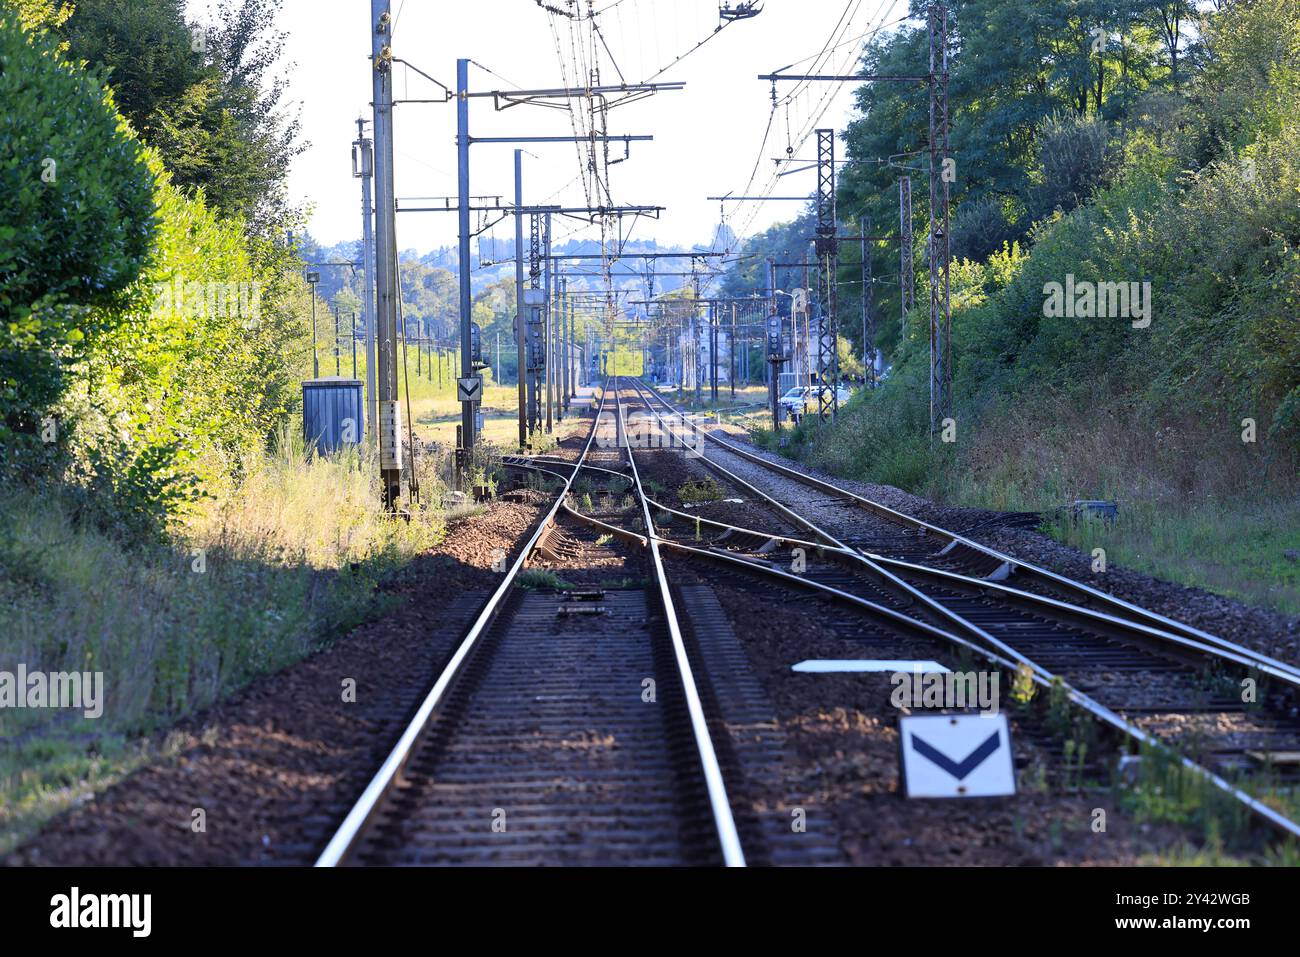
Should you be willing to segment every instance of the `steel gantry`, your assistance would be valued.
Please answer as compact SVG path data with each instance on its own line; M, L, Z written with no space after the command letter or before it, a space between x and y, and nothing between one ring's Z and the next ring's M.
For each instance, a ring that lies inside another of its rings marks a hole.
M470 91L468 81L469 58L457 59L457 80L455 94L457 105L457 153L458 189L455 206L459 220L459 284L462 377L472 378L474 373L471 351L472 302L470 270L471 254L469 149L472 144L579 143L648 141L654 137L646 135L614 135L604 131L572 136L507 136L471 137L469 130L469 102L473 98L491 97L498 111L522 104L553 106L553 101L583 98L593 102L598 100L610 107L662 91L684 89L684 83L638 83L604 86L594 83L581 86L509 91ZM475 442L477 400L462 398L461 446L457 452L459 480L472 467ZM621 210L589 205L585 207L553 207L548 211L562 214L582 212L603 219ZM517 162L515 214L521 213L522 201ZM520 342L521 355L532 356L531 339L526 350ZM539 341L543 363L545 358L545 337ZM520 302L518 311L522 315L527 304ZM521 447L527 438L521 429ZM522 255L521 247L516 245L516 256ZM438 207L416 207L422 211ZM525 413L521 400L521 421ZM609 103L610 96L619 98Z

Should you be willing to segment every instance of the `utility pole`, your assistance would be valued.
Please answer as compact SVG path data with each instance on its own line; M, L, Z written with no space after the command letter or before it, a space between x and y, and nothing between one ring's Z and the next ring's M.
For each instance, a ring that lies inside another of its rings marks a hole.
M692 374L695 396L695 403L697 408L701 402L702 388L701 362L703 347L699 308L699 278L695 271L693 263L691 277L693 293L691 326L692 348Z
M459 262L459 281L461 377L468 379L474 375L471 351L472 299L469 192L469 152L470 140L468 124L468 59L457 59L457 123ZM475 406L473 400L461 399L462 410L460 436L456 456L457 488L464 487L467 473L472 469L475 441Z
M378 410L376 387L376 319L374 305L374 257L373 212L371 193L373 173L373 149L371 140L365 136L365 119L359 116L357 123L358 138L353 144L353 176L361 180L363 229L362 234L363 290L361 296L365 337L366 397L366 431L372 441L377 437Z
M838 243L836 224L834 157L834 130L818 129L817 134L817 190L816 201L817 223L814 243L819 265L819 279L822 304L822 315L818 330L819 418L834 421L838 407L837 389L839 384L837 345L838 331L836 298L838 261Z
M573 395L573 363L574 355L573 328L571 310L571 303L568 295L567 284L568 280L567 276L561 276L561 315L564 343L564 364L562 386L564 396L563 401L563 410L567 413L570 407L570 401Z
M544 370L546 381L546 431L549 435L553 430L554 380L553 370L554 366L553 325L551 294L552 290L551 243L551 213L545 213L541 215L543 226L542 247L544 251L543 266L543 275L544 305L543 309L545 353Z
M557 405L558 417L562 422L569 405L568 380L569 362L569 352L567 328L568 318L567 277L560 272L557 277L557 316L558 326L556 340Z
M531 212L529 227L529 288L525 291L526 323L528 351L528 427L530 436L539 429L541 416L539 375L542 371L544 356L542 348L544 340L542 336L544 299L544 294L541 289L541 220L538 212Z
M576 396L576 392L579 382L581 354L576 339L576 319L577 305L576 300L569 300L568 305L569 316L570 366L569 395L571 399Z
M709 312L710 320L709 324L710 368L710 381L711 401L716 404L718 397L718 319L717 308L715 304L710 304Z
M376 204L376 366L379 424L378 428L381 483L384 506L394 512L400 497L402 457L400 409L397 399L396 351L397 315L395 208L393 172L392 83L392 21L389 0L371 0L374 156Z
M731 398L734 406L736 383L736 354L737 332L736 305L732 302L731 315L731 325L729 345L729 379Z
M776 269L775 260L769 256L766 260L766 280L765 295L772 303L772 311L779 319L780 311L776 296ZM775 375L779 377L780 365L765 364L765 370L768 375ZM746 353L745 364L745 371L748 382L749 364L748 356ZM792 296L791 317L792 325L794 322L793 297ZM790 344L795 345L793 336ZM778 380L778 394L779 392L779 378Z
M319 273L309 271L306 276L311 295L312 317L313 361L313 378L319 378L318 344L317 337L316 310L316 296L315 289L319 279Z

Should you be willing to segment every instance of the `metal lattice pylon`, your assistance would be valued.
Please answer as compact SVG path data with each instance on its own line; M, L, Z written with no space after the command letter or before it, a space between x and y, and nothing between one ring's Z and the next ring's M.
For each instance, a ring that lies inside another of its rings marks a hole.
M817 222L814 242L819 266L819 282L822 313L818 327L819 418L833 420L837 412L838 360L836 347L838 330L837 325L836 293L838 262L838 248L835 201L834 130L818 129L817 134Z
M930 301L930 367L931 435L942 428L943 420L952 416L952 368L949 270L950 254L949 230L950 222L949 197L950 167L948 161L949 143L947 28L947 12L944 3L935 2L929 6L928 17L930 82L929 113L929 155L930 223L928 246Z
M540 375L544 354L544 341L542 337L543 321L540 307L530 306L525 309L527 337L527 403L528 429L531 434L541 429ZM542 216L534 211L529 218L529 281L531 290L541 290L542 232Z

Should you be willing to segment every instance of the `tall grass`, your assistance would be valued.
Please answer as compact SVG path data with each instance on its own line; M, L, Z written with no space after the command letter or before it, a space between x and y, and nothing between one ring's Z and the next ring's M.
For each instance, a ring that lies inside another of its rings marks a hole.
M888 390L852 402L834 428L811 422L785 434L784 453L839 475L898 487L946 504L1006 511L1041 511L1048 535L1087 551L1104 547L1108 561L1284 613L1300 614L1300 487L1291 456L1274 441L1242 442L1238 428L1194 414L1153 414L1118 383L1105 382L1083 394L1045 390L988 406L962 418L955 444L931 443L908 412L906 401ZM1111 499L1119 503L1119 518L1113 524L1071 521L1068 508L1075 499ZM755 441L776 449L772 433L758 433Z
M306 460L299 440L286 439L190 515L170 545L124 545L77 516L76 495L10 486L0 491L0 605L0 670L104 672L104 715L93 720L63 709L0 709L0 734L10 739L0 754L0 850L54 809L130 766L135 754L130 738L206 706L257 676L296 661L376 611L376 583L385 571L439 542L445 528L439 510L416 511L408 521L391 519L380 508L374 461L357 454Z

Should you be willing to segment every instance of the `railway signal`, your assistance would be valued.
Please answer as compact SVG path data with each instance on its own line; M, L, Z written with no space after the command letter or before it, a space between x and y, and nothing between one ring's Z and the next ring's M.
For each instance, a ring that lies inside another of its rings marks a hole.
M779 382L781 365L786 361L781 317L774 312L767 320L767 358L771 368L769 379L769 400L772 414L774 431L780 431Z

